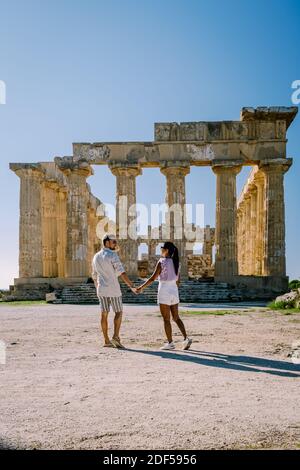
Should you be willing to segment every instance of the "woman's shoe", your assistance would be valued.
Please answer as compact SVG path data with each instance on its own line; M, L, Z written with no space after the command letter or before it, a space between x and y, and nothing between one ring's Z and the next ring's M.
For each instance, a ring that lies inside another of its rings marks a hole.
M190 347L193 341L192 339L187 337L183 342L182 345L182 349L184 350L188 350Z
M170 342L172 343L166 343L159 349L162 350L173 350L175 349L175 345L174 342Z

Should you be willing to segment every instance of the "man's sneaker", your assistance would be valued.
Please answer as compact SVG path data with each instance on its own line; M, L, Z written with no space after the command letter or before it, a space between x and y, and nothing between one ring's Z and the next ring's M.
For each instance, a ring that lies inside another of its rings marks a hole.
M113 342L108 342L110 343L104 343L103 347L108 348L115 348L115 346L111 343Z
M111 339L111 343L112 343L114 347L121 349L125 349L123 345L121 344L120 339L120 338L115 337Z
M174 342L170 342L172 343L166 343L159 349L162 350L173 350L175 349L175 345Z
M192 339L187 337L183 342L182 345L182 349L184 350L188 350L190 347L193 341Z

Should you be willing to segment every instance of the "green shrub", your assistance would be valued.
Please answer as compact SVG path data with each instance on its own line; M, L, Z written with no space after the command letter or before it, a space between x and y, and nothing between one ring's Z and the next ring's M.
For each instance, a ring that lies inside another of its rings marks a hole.
M289 287L292 291L293 290L300 288L300 280L293 280L289 282Z
M272 309L282 309L289 308L288 304L284 301L280 301L276 302L275 300L271 302L267 305L267 306Z

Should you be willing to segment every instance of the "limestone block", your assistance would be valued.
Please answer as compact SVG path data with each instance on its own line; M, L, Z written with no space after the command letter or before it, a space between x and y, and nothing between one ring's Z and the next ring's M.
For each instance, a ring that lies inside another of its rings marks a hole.
M289 292L280 296L276 297L275 301L275 305L278 305L283 306L286 308L293 308L298 306L300 301L300 296L299 291L296 290Z
M52 303L57 300L57 297L55 292L50 292L52 293L46 293L46 302L48 303Z

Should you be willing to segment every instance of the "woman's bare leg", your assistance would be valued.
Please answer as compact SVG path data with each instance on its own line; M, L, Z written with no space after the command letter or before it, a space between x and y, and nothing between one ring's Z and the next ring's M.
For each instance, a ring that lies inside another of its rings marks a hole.
M184 324L180 318L179 316L178 309L178 304L174 305L173 305L170 307L173 320L177 325L181 332L184 338L184 341L187 337L187 336Z
M170 306L164 304L160 304L160 311L163 318L164 323L164 327L168 342L171 343L172 341L172 330L170 318Z

